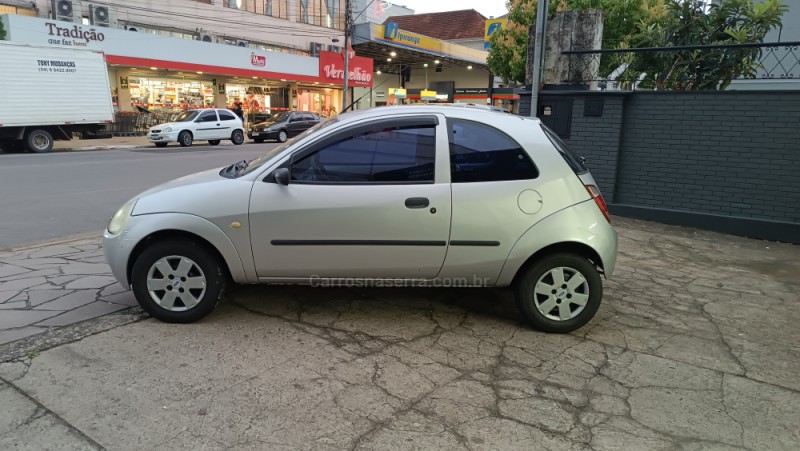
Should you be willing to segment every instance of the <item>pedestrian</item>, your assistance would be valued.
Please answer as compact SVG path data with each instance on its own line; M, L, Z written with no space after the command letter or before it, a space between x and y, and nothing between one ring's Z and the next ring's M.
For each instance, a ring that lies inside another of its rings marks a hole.
M243 111L241 102L237 101L236 101L233 109L234 113L243 121L244 121L244 113Z

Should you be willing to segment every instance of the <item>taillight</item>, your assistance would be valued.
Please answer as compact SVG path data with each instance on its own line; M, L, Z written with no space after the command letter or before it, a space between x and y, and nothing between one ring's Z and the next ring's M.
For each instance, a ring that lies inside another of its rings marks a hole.
M604 200L600 191L596 186L592 185L585 185L585 187L596 204L608 222L611 223L611 221L607 206Z

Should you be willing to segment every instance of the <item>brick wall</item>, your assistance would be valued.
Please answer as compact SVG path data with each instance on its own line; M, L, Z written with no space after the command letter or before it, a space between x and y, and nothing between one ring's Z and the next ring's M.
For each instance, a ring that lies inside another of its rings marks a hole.
M624 94L609 92L545 92L540 95L539 104L557 104L558 99L572 99L572 108L568 133L562 136L571 148L587 158L587 162L613 212L618 214L713 229L754 237L800 242L800 92L731 91L727 92L637 92ZM584 116L584 103L599 98L604 102L602 117Z

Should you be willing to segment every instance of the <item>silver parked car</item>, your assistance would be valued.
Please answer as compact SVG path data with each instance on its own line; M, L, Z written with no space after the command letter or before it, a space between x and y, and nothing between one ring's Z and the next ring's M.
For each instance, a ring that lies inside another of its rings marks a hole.
M582 162L540 121L476 106L422 105L378 108L344 114L320 124L257 159L187 176L151 189L125 203L112 218L104 235L104 253L118 282L132 289L142 308L161 321L192 322L204 317L215 307L229 281L242 284L289 283L331 286L353 285L513 287L521 314L537 330L568 333L591 320L602 300L602 275L611 276L616 262L617 236L596 183Z

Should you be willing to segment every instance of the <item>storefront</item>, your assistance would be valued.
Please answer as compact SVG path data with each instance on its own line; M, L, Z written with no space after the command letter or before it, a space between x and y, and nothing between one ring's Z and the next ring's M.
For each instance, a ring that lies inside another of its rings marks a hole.
M393 21L383 25L373 24L360 24L355 28L353 49L360 55L375 60L376 78L372 89L356 90L355 97L362 100L358 103L361 108L373 106L438 102L478 102L474 99L459 98L459 94L466 90L482 89L483 95L480 103L486 104L490 77L486 64L487 52L448 42L400 29ZM397 89L405 90L405 95L397 95ZM486 86L483 88L472 88L476 86Z
M333 53L320 58L250 49L242 47L140 33L118 29L97 27L16 15L4 15L2 19L10 42L28 45L66 47L104 51L108 65L112 96L119 111L177 111L188 108L229 107L239 101L250 120L289 110L311 111L328 115L341 109L343 76L343 55ZM351 86L372 86L372 60L351 58Z

